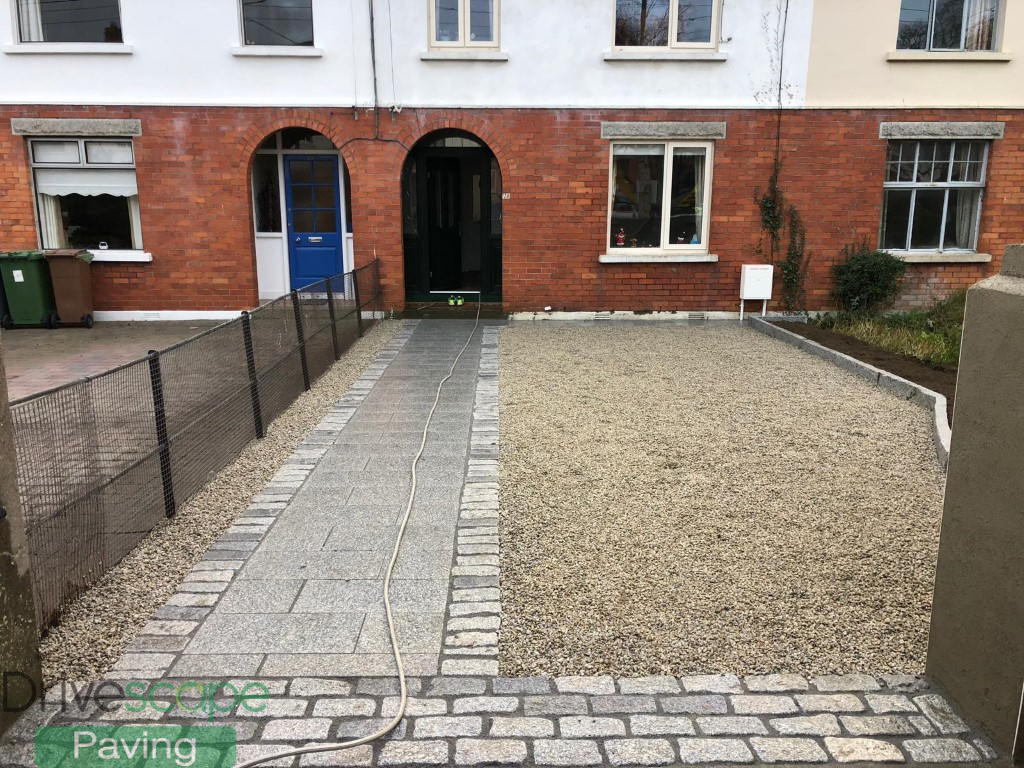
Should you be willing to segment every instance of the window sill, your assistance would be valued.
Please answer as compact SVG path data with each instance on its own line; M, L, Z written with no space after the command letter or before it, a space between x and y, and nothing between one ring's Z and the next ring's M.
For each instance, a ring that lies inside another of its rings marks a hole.
M151 253L139 250L103 250L95 249L88 251L94 255L93 262L125 262L148 263L154 261Z
M1005 63L1013 60L1013 54L1006 52L984 51L931 51L909 50L897 50L886 53L886 60L893 62L983 62Z
M323 56L324 51L320 48L305 46L269 46L254 45L250 46L234 47L230 49L231 55L237 57L272 58L319 58Z
M650 250L640 253L625 253L613 252L599 255L599 263L685 263L689 262L696 263L713 263L718 262L719 258L717 254L703 253L677 253L654 250Z
M10 45L5 45L0 48L5 54L41 54L110 55L132 55L135 47L121 43L41 43L21 43Z
M891 255L895 256L908 263L938 264L947 263L988 263L992 261L992 254L972 252L899 251L890 251Z
M728 54L722 51L704 50L683 51L673 50L617 50L603 53L603 60L610 62L639 62L662 61L694 61L723 62L727 60Z
M453 49L451 50L433 50L420 52L420 60L425 61L479 61L502 62L509 60L509 53L495 50L473 50Z

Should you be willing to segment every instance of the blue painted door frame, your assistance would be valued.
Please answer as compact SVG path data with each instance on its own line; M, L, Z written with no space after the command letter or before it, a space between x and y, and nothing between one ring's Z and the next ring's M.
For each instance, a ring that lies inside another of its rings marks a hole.
M340 191L338 157L329 155L288 155L284 157L290 284L291 289L296 290L343 271L343 239L340 210Z

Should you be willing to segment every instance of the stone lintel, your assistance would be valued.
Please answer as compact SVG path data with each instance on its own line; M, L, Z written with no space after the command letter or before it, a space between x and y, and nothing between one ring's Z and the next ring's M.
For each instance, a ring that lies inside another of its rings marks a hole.
M601 127L601 137L605 139L698 139L702 140L726 138L726 122L666 122L644 121L642 122L602 122Z
M11 126L13 135L38 136L53 136L120 137L129 136L133 137L142 135L141 119L79 118L11 118Z
M927 122L880 122L879 138L884 139L1000 139L1004 138L1005 122L967 122L945 121L929 121Z

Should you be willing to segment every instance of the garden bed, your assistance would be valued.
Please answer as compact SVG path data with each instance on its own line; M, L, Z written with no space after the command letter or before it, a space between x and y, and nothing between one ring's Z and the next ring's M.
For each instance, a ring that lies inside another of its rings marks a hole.
M950 365L932 365L907 355L896 353L810 323L778 322L778 326L784 329L883 370L911 381L945 396L947 401L947 417L952 425L957 373L957 367Z

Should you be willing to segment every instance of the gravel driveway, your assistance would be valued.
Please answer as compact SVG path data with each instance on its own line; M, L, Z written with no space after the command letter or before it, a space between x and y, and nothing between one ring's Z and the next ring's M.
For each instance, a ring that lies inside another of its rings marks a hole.
M929 414L821 360L737 325L574 325L513 324L501 331L500 354L502 632L499 655L502 674L608 674L921 672L924 664L944 481L931 444Z

